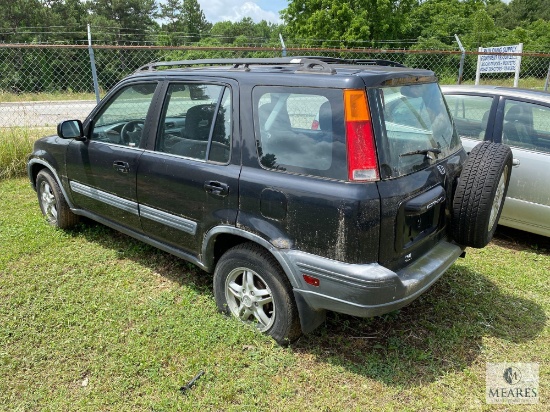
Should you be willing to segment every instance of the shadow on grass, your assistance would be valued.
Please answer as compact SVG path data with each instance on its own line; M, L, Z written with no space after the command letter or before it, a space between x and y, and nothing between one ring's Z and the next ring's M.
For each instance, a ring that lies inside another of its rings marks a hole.
M515 250L525 250L534 251L537 253L546 254L550 255L550 237L547 237L531 233L520 230L502 226L498 226L493 239L493 243L504 248Z
M493 337L514 343L527 342L536 338L542 331L546 322L546 316L542 307L532 301L520 298L501 289L485 277L457 263L426 293L410 305L397 312L374 318L364 319L338 314L330 314L327 318L326 327L322 327L309 336L303 336L294 349L299 352L312 352L321 360L344 367L359 374L393 385L404 387L416 386L433 381L450 372L459 371L472 364L481 353L484 337Z
M536 338L545 326L546 316L542 307L534 302L516 296L501 289L483 275L473 271L457 262L430 290L410 305L398 311L379 317L365 319L334 313L328 313L326 323L311 334L304 336L291 346L293 353L314 355L319 362L325 362L342 367L354 373L398 387L416 387L435 380L450 372L459 371L472 364L481 353L484 337L493 337L514 343L527 342ZM88 222L71 232L76 236L83 235L90 241L117 251L121 258L133 260L174 282L192 287L200 293L212 295L212 276L189 263L99 224Z

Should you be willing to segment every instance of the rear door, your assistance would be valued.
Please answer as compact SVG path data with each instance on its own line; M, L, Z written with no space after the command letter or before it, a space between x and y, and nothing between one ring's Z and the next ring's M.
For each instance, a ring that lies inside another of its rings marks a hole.
M512 148L515 165L513 169L507 196L500 222L505 225L549 236L550 232L550 191L547 186L550 179L550 107L536 102L528 102L510 99L504 99L501 103L503 116L496 140L501 141Z
M235 225L238 206L238 179L240 170L239 134L238 115L238 97L236 84L230 81L192 80L185 82L172 82L167 85L164 100L156 117L160 119L155 138L148 143L147 149L140 159L137 177L137 194L143 231L148 235L161 242L189 252L194 255L198 255L204 235L211 227L221 224Z
M465 155L453 126L440 90L436 83L428 83L370 89L368 95L375 131L381 179L378 184L381 201L381 232L379 262L390 269L398 270L432 249L435 244L447 236L447 225L450 217L453 183L460 172Z

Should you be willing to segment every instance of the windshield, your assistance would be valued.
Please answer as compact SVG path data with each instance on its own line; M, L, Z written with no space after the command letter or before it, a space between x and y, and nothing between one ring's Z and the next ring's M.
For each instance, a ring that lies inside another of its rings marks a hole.
M399 177L425 168L457 151L460 147L460 141L456 132L439 87L435 83L387 87L369 91L369 100L371 107L378 106L380 124L374 126L378 129L376 134L381 176L383 179Z

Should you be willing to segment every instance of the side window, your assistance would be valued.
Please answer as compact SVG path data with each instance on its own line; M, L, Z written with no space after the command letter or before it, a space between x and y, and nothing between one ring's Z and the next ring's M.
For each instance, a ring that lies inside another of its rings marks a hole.
M91 139L93 140L133 147L139 146L142 137L145 121L157 84L158 83L148 83L129 86L119 92L104 106L99 114L94 121Z
M337 179L346 179L346 165L345 134L343 116L343 99L341 90L325 90L287 87L261 87L254 88L254 113L255 131L259 160L262 168Z
M444 95L450 111L454 119L459 136L479 140L483 140L486 132L490 110L493 101L493 97L483 96L451 95Z
M232 124L231 126L231 93L229 88L219 85L191 83L173 83L169 87L165 101L157 139L156 150L167 153L195 159L224 163L229 162Z
M550 108L545 106L513 100L506 100L505 107L502 141L505 144L515 147L536 150L550 154Z

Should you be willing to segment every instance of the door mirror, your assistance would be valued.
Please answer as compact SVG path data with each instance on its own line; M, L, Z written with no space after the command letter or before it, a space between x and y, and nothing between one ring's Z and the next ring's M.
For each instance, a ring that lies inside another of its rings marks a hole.
M64 139L71 139L73 138L79 140L85 140L82 122L79 120L67 120L59 123L57 127L57 132L58 136Z

